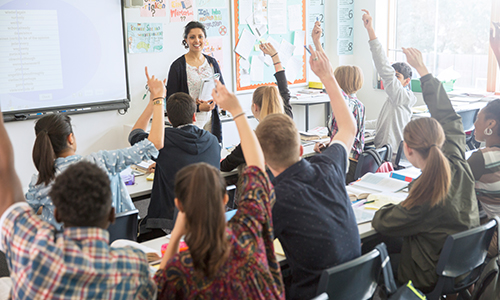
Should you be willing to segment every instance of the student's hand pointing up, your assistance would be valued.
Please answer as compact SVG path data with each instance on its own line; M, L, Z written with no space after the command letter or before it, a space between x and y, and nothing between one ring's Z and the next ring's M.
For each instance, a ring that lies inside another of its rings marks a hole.
M311 70L322 80L325 78L333 76L333 69L330 63L328 58L324 52L320 51L316 51L310 46L309 45L310 52L311 50L310 64Z
M418 50L414 48L402 48L403 52L406 56L408 64L409 64L414 68L415 68L420 75L422 77L429 73L423 61L422 53Z

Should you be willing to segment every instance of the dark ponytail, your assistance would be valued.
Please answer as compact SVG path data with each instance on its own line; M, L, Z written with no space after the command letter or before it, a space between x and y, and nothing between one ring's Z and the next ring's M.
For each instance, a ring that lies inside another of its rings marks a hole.
M54 161L58 157L60 153L68 148L67 137L72 133L73 133L69 115L54 114L43 117L36 122L35 127L36 140L35 141L32 155L35 166L39 172L37 184L43 183L47 185L54 179L55 175Z

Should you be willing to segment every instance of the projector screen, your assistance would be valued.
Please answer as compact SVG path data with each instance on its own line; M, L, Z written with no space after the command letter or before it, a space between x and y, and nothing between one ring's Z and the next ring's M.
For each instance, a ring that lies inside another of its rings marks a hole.
M121 0L0 0L0 102L3 113L21 119L41 115L48 111L55 112L81 113L99 110L128 108L129 98L128 93L123 26L123 13Z

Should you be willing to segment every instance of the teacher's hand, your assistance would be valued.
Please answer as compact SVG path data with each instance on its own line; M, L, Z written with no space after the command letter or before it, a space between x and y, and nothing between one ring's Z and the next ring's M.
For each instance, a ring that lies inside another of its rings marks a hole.
M214 109L215 107L215 102L211 100L207 101L205 101L197 99L196 101L199 106L199 110L202 111L210 111Z

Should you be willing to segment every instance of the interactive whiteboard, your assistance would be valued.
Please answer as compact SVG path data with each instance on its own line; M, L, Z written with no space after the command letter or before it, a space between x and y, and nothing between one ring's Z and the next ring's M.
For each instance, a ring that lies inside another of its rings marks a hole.
M0 105L7 119L23 119L43 114L49 111L54 112L80 113L98 110L121 109L128 109L129 97L128 92L124 41L122 4L120 0L108 0L104 1L92 0L0 0Z

